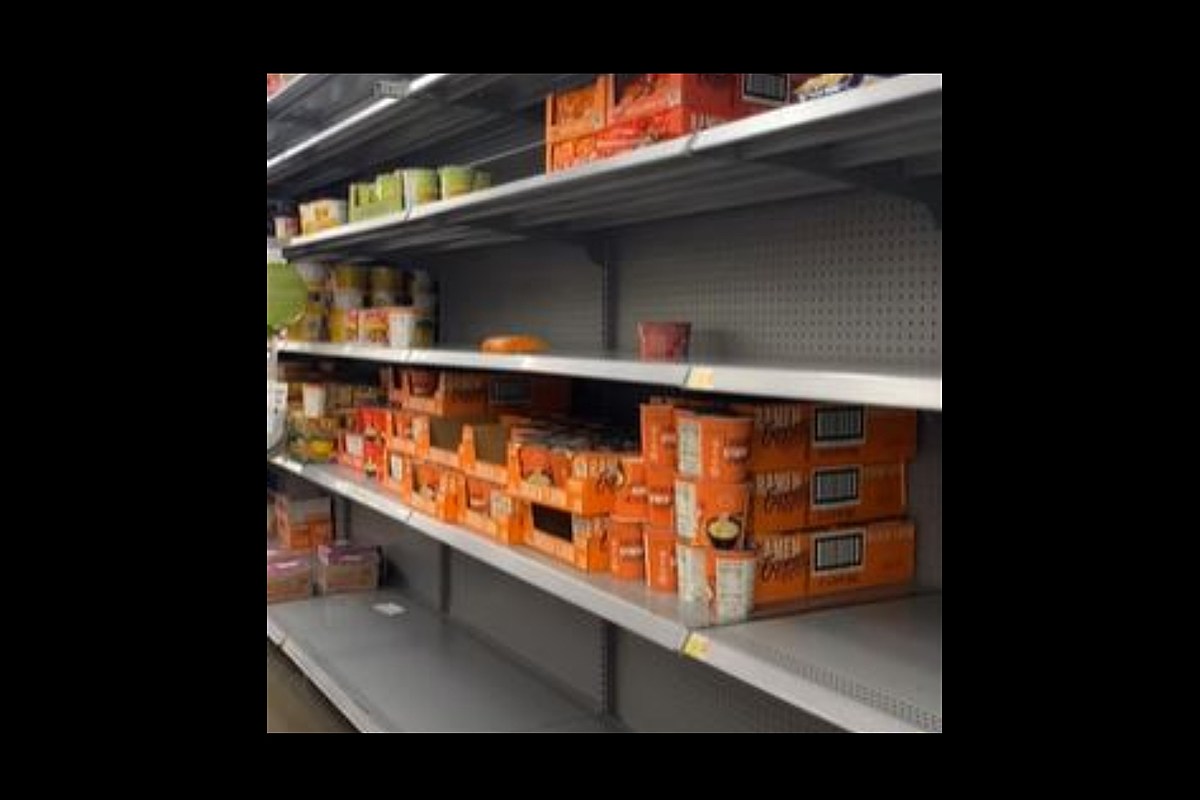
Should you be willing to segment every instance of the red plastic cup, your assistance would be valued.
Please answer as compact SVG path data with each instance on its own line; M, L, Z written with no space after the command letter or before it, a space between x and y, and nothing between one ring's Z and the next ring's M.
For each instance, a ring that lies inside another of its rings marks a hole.
M645 360L681 361L688 358L691 324L684 322L643 322L638 324L640 347L640 357Z

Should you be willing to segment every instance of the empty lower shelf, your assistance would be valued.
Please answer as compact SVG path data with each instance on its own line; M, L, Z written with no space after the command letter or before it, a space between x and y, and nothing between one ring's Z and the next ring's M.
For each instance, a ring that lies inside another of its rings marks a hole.
M364 732L612 732L616 728L479 641L391 590L370 593L333 596L267 606L268 634L356 727ZM374 607L390 603L403 609L403 613L389 616Z

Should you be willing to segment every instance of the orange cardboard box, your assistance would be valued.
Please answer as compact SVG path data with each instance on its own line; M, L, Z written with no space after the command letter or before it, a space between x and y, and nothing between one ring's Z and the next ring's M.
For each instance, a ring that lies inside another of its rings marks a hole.
M633 454L602 451L587 451L575 452L534 442L508 442L509 485L510 493L535 503L580 515L605 514L611 512L615 501L621 457Z
M385 481L387 468L386 447L381 441L369 441L364 441L363 473L366 478L381 482Z
M344 430L339 437L337 461L342 465L361 473L365 467L365 437L360 433Z
M494 415L508 414L521 415L543 415L566 414L571 408L571 379L555 376L508 374L494 374L489 377L488 399L490 412Z
M635 580L644 581L646 565L644 531L644 523L639 520L611 516L608 530L610 571L613 576L622 580Z
M755 604L760 605L801 599L808 596L809 571L809 535L794 531L789 533L753 534L754 548L758 555L755 583Z
M438 417L471 418L483 418L487 413L488 391L488 376L483 373L461 372L421 369L406 369L403 374L401 397L402 407L406 410Z
M593 82L577 88L553 93L547 98L545 118L545 142L553 144L598 131L606 125L609 101L608 92L611 82L607 76L601 75Z
M595 147L598 158L609 158L635 149L684 136L731 121L734 117L728 114L713 113L698 107L685 105L656 113L612 123L596 135Z
M805 466L807 462L810 431L810 403L736 403L731 406L732 411L740 415L753 417L754 421L748 466L752 472L760 472Z
M754 473L751 477L751 497L750 530L754 536L798 530L806 526L808 518L809 488L809 470L802 468L795 468Z
M459 522L465 493L465 479L461 473L434 463L414 459L409 465L410 494L408 502L416 510L446 522L453 523Z
M805 526L811 528L874 520L905 515L907 508L906 466L903 461L878 464L813 467L809 474L810 498Z
M846 405L816 404L811 407L809 450L809 462L814 465L862 463L879 463L887 461L911 461L916 455L917 412L912 410Z
M530 504L526 501L508 496L504 486L470 476L465 476L465 501L462 514L462 523L469 528L507 545L522 544L530 527Z
M386 452L385 470L383 482L384 486L397 494L403 502L410 503L411 491L411 480L408 475L410 457L398 450L390 448Z
M662 113L686 106L703 113L733 118L739 113L739 76L735 74L688 74L626 73L605 75L608 82L607 95L609 100L608 121L609 125L623 121Z
M418 455L418 445L413 426L413 420L418 415L413 412L402 410L392 410L391 415L391 423L387 440L388 447L401 453L406 456L411 457Z
M461 456L465 427L470 424L486 424L486 419L470 421L457 419L449 419L419 414L413 417L413 432L416 443L416 454L418 458L456 469L462 469Z
M609 551L607 536L609 519L607 515L586 516L564 512L550 507L534 504L532 508L531 526L526 536L526 545L571 565L584 572L607 572L609 568Z
M480 479L507 486L509 478L507 451L510 423L503 421L498 423L464 424L460 454L461 467L466 474Z
M596 146L597 134L587 134L582 136L553 143L547 143L545 147L546 172L551 173L568 169L597 160L599 156Z
M366 441L385 443L392 430L393 421L391 409L384 407L360 407L358 411L359 426L358 430L363 436Z
M815 597L856 589L906 583L912 580L915 567L915 526L909 520L891 520L857 527L815 532L804 534L809 540L810 564L808 594Z
M282 492L275 495L275 515L277 532L283 548L289 550L310 550L321 544L327 543L332 540L333 522L331 498L327 496L305 499L299 499Z

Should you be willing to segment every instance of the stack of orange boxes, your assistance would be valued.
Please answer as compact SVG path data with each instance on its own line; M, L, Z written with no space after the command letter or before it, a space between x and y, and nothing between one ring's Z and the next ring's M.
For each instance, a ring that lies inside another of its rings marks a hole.
M402 484L400 492L403 499L417 510L446 522L460 522L466 491L465 478L461 470L460 451L465 425L488 422L487 374L418 369L402 370L399 396L402 408L400 413L393 413L393 438L390 447L388 482ZM412 454L406 457L401 452L406 449ZM403 474L396 476L396 466Z
M548 97L546 111L546 171L554 172L599 159L611 157L653 143L677 138L715 125L749 116L789 102L788 74L692 74L632 73L602 75L594 84Z
M913 575L915 539L912 522L902 519L907 510L906 466L916 453L916 413L911 411L858 406L802 403L759 403L734 405L734 411L753 417L753 435L750 451L751 489L750 541L759 555L755 591L757 605L826 595L850 589L907 583Z
M508 489L511 494L531 503L530 526L526 534L526 544L587 572L602 572L610 570L609 526L621 479L621 460L636 456L636 452L606 431L574 424L545 420L512 427L508 444Z

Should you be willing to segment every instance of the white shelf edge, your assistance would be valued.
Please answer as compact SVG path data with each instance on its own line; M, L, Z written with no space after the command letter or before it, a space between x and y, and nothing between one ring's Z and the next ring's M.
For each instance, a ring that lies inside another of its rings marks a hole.
M720 364L656 362L614 358L598 358L546 355L512 355L433 349L399 349L350 343L282 342L279 352L400 364L413 364L632 382L717 394L743 394L812 401L857 403L942 412L942 377L931 372L878 372L781 366L744 366Z
M922 729L885 712L875 709L839 692L803 678L791 671L756 658L751 654L712 638L712 629L692 634L703 642L704 655L696 659L796 707L852 732L907 733L925 733Z
M285 639L281 649L301 671L361 733L380 733L385 731L373 722L369 714L356 702L312 659L290 639Z

